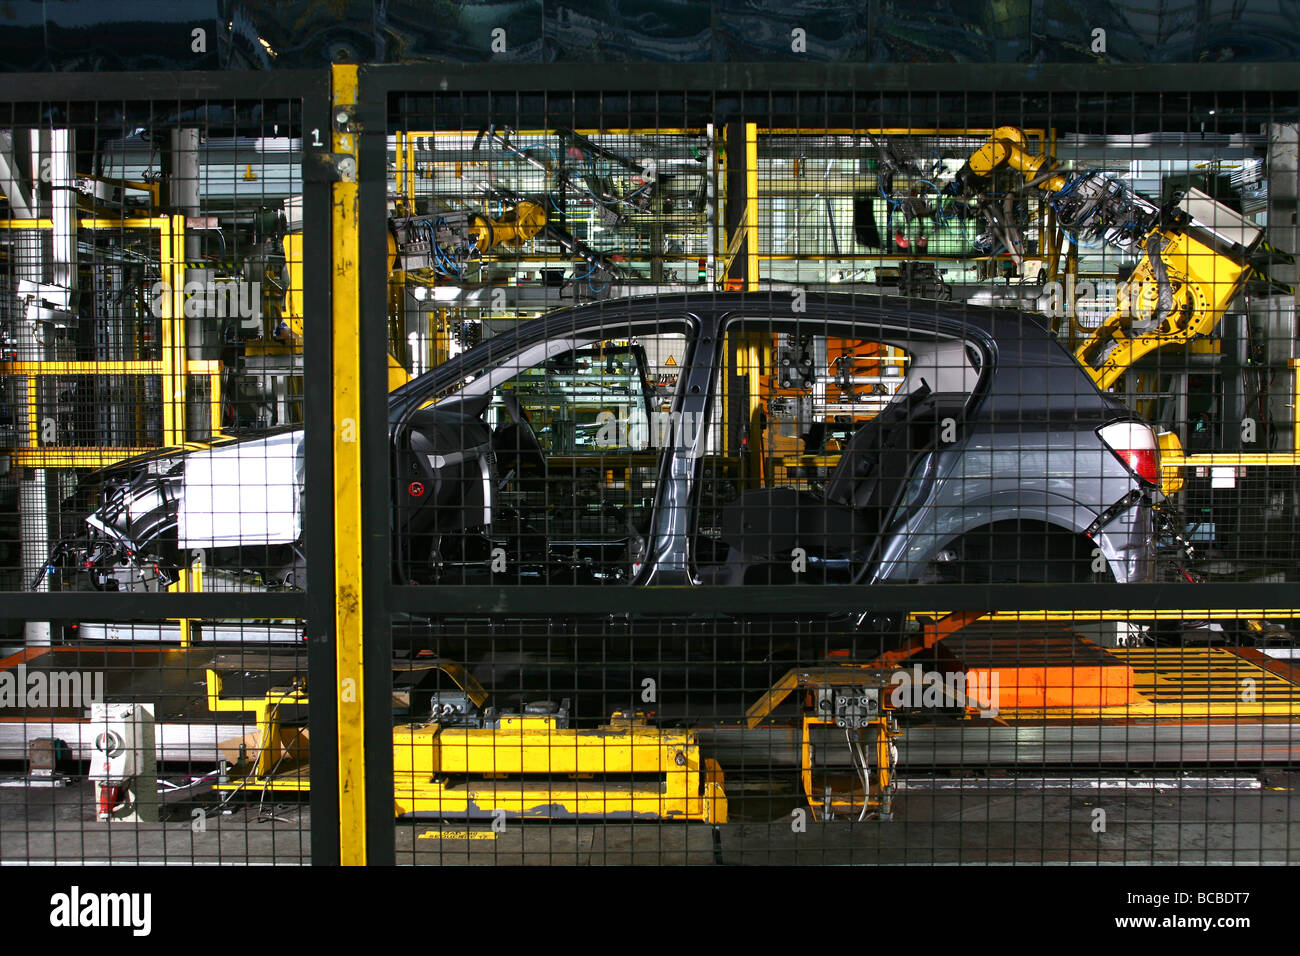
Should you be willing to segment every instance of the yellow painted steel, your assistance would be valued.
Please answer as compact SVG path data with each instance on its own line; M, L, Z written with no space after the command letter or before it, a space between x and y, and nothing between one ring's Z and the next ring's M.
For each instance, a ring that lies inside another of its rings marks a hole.
M860 727L848 729L834 717L818 713L804 704L800 720L800 780L814 819L832 817L842 812L860 813L864 808L875 811L885 818L891 813L895 767L895 740L903 735L893 714L893 702L887 689L894 686L895 668L865 664L836 664L792 669L779 678L745 713L745 727L750 730L758 728L795 691L809 689L875 687L880 689L881 710ZM845 730L847 734L859 733L856 741L845 740L846 746L858 746L866 733L871 735L876 754L876 786L873 791L856 773L848 782L847 790L841 781L831 782L815 770L812 727L831 727Z
M156 360L134 361L20 361L0 363L0 374L27 375L158 375L165 371L165 362ZM217 363L200 363L206 366ZM191 363L191 368L197 363Z
M574 132L587 137L607 135L698 135L704 132L703 128L641 127L634 128L611 127L607 128L575 128ZM416 139L435 139L444 143L458 140L472 143L478 136L477 130L466 130L456 131L408 130L399 133L397 142L401 144L401 137L405 137L413 151ZM542 137L555 134L553 129L519 129L512 131L514 137Z
M739 223L733 232L725 238L725 245L722 250L722 261L719 273L725 281L743 244L746 255L746 291L755 291L759 288L758 275L758 264L761 258L758 249L758 218L759 212L757 195L758 183L757 156L757 125L748 122L745 126L746 202Z
M57 469L61 468L98 470L135 456L158 451L157 447L120 447L97 446L93 447L28 447L2 451L14 467Z
M854 127L817 128L765 127L758 131L763 135L835 135L839 136L868 134L880 136L937 135L978 138L991 136L996 130L991 128L943 127L892 127L876 128ZM1045 139L1048 132L1044 129L1031 129L1022 130L1029 138Z
M273 688L261 697L237 698L222 698L223 680L219 671L214 668L206 668L207 706L212 713L233 712L253 712L259 738L259 748L256 760L251 772L254 777L266 777L273 772L276 761L272 759L275 751L274 745L279 733L279 712L282 707L288 705L306 705L309 701L307 692L300 687ZM303 785L294 789L308 789Z
M202 556L199 552L194 557L189 566L179 570L175 590L182 592L203 593L203 571ZM192 646L193 642L193 619L187 618L179 618L180 646L184 648Z
M746 175L747 179L744 230L747 256L747 291L757 291L759 287L759 237L758 168L757 125L753 123L745 123L745 135Z
M1300 451L1294 453L1282 452L1244 453L1227 452L1199 454L1160 460L1162 467L1182 469L1202 467L1249 466L1284 466L1289 467L1300 466Z
M394 192L401 198L405 214L412 214L414 210L415 182L414 135L399 130L396 134L394 178Z
M184 413L184 373L185 345L183 283L176 280L184 274L184 216L163 218L159 220L161 278L167 291L160 299L160 338L164 367L162 375L163 418L163 446L177 446L185 440ZM179 247L175 243L173 218L179 220L181 240Z
M39 218L30 218L26 219L16 218L9 218L0 221L0 229L34 230L35 229L53 229L53 221L49 219Z
M1117 707L1000 708L998 716L1003 720L1056 720L1073 721L1082 719L1147 720L1187 720L1300 718L1300 684L1273 673L1229 649L1217 648L1143 648L1139 649L1107 649L1108 653L1132 667L1135 676L1134 685L1139 701Z
M751 729L756 728L797 689L810 686L831 687L846 687L889 684L894 669L885 669L871 665L855 664L838 664L829 666L797 668L788 671L746 711L746 725Z
M166 216L113 218L87 217L79 220L80 229L155 230L159 233L160 278L169 291L160 298L161 342L163 357L159 360L63 361L0 362L0 375L26 376L28 396L28 444L8 452L15 466L41 468L102 468L132 456L157 449L145 447L91 447L42 445L37 420L37 378L47 375L158 375L162 382L163 448L185 445L188 376L206 376L210 382L212 434L220 434L220 363L215 361L189 361L185 344L184 314L185 216ZM51 219L14 220L0 221L0 228L52 229Z
M1116 294L1116 309L1075 351L1076 358L1089 372L1103 391L1112 387L1135 362L1152 352L1172 344L1183 344L1210 333L1240 289L1247 268L1176 229L1161 232L1163 246L1161 253L1172 289L1173 309L1157 329L1145 334L1131 334L1132 326L1157 310L1159 284L1149 256L1144 257Z
M1052 158L1046 153L1033 154L1028 151L1028 137L1024 131L1014 127L999 127L992 135L987 143L970 156L968 161L973 172L981 176L987 176L1002 166L1008 166L1020 172L1027 182L1033 180L1041 173L1051 171ZM1055 174L1040 183L1038 188L1055 193L1066 185L1066 177L1062 174Z
M285 309L283 316L292 333L300 339L303 334L304 307L303 302L304 291L303 276L303 234L299 232L285 234L283 241L285 259L286 277Z
M361 420L360 344L362 331L359 280L359 187L356 176L332 183L332 360L333 372L335 588L340 864L365 865L367 855L365 829L366 813L362 608L361 447L358 434ZM332 115L354 112L357 102L358 66L332 65ZM335 123L331 136L332 150L337 157L350 157L355 171L359 151L356 133L341 131Z
M871 734L876 756L877 787L863 791L860 800L858 786L862 781L856 774L850 779L848 790L837 790L823 781L820 793L818 787L819 777L814 768L813 727L836 727L836 721L805 714L801 719L800 762L802 787L814 820L821 821L839 816L851 816L861 813L864 807L890 818L895 776L894 741L903 735L893 715L885 714L869 721L865 729Z
M36 446L39 442L39 428L37 411L38 395L37 382L35 376L29 376L27 380L27 388L28 428L29 444Z
M389 391L392 391L411 381L411 375L390 352L388 356L388 374L387 379Z
M415 147L414 142L411 138L407 137L404 150L405 170L405 179L403 191L408 203L408 207L413 214L414 210L415 190Z
M1300 618L1300 608L1160 609L1131 608L1120 610L1051 610L1003 611L985 615L985 619L992 621L1042 622L1129 622L1198 620L1216 620L1283 619ZM938 619L953 612L946 610L913 611L910 616L915 620L923 617Z
M395 813L428 813L449 816L485 816L503 810L507 815L550 819L631 817L726 823L727 807L722 771L714 761L702 757L692 732L661 730L627 720L591 730L558 729L554 717L502 717L500 729L451 728L435 724L398 726L394 734ZM586 779L607 776L625 778L619 782Z
M41 446L37 447L25 447L4 451L13 464L28 467L91 469L101 469L129 458L167 451L161 447L65 446ZM203 450L235 440L233 436L215 435L204 441L186 442L177 447L182 450ZM29 378L29 387L34 391L34 382Z

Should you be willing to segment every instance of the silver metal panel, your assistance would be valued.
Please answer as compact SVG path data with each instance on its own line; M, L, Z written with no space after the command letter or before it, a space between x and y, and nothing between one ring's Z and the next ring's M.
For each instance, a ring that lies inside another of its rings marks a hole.
M155 747L157 761L195 762L214 762L222 758L217 743L233 738L241 737L254 729L251 713L247 723L227 722L219 723L160 723L155 725ZM96 728L89 722L35 721L0 722L0 760L25 760L30 742L43 738L57 738L68 746L72 760L90 760Z

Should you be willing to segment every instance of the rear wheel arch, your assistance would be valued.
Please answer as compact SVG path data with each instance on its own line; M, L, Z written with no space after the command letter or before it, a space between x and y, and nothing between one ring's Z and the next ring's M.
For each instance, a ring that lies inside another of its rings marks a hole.
M1075 528L1045 520L1017 518L997 520L962 532L937 549L921 575L921 583L1058 583L1113 582L1112 558L1099 543Z

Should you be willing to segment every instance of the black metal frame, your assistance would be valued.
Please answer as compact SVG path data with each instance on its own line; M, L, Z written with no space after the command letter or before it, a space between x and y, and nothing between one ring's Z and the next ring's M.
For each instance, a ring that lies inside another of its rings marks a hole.
M1018 65L726 64L513 65L510 69L479 65L362 67L358 95L364 114L360 161L362 224L362 310L366 316L386 315L386 247L381 234L386 185L386 144L390 107L410 105L402 98L442 94L518 94L546 110L550 94L609 92L619 95L708 94L715 106L717 123L761 117L775 123L787 114L793 119L815 95L830 126L842 114L868 115L863 97L908 97L911 91L932 94L996 96L1000 107L1022 94L1023 122L1051 109L1050 98L1115 93L1227 96L1253 93L1294 95L1300 88L1300 65L1123 66ZM1098 584L1081 587L1030 585L953 585L726 588L657 587L395 586L391 584L390 454L387 443L385 323L373 321L362 346L365 563L364 601L367 654L384 661L391 653L391 613L454 609L458 612L559 615L580 607L591 613L687 612L803 612L904 611L922 607L1007 610L1218 609L1291 606L1295 595L1288 584ZM391 741L369 736L388 719L382 708L391 694L391 672L371 669L366 678L368 854L372 862L393 862L394 825L379 794L392 794Z
M446 609L551 615L580 606L595 613L662 611L667 603L683 611L793 611L905 610L918 606L1015 610L1048 609L1285 607L1294 602L1290 584L1032 586L1028 585L726 589L672 588L392 587L386 342L387 274L384 214L387 182L385 150L390 104L403 94L511 92L540 98L566 92L708 95L718 110L717 122L761 113L764 117L794 116L817 96L827 116L839 115L830 100L866 103L862 97L907 97L910 90L957 95L969 92L1024 98L1026 112L1045 109L1045 97L1116 93L1225 95L1275 92L1293 97L1300 88L1300 64L1087 66L784 64L655 64L455 65L362 67L359 88L361 246L359 259L362 314L371 320L361 344L364 565L363 598L366 657L382 661L390 658L392 612ZM332 486L333 424L328 414L312 414L306 421L306 468L310 477L304 510L310 583L306 594L6 594L1 598L8 616L42 619L81 616L116 620L219 616L305 617L312 687L335 687L332 496L310 491ZM15 102L302 98L304 127L330 128L330 75L326 70L268 73L168 72L141 74L48 74L11 76L4 100ZM331 395L329 183L304 174L305 303L313 328L304 345L306 404L328 409ZM394 861L392 806L391 671L373 667L365 675L367 842L370 863ZM327 864L339 861L336 710L331 694L316 693L311 705L312 860Z
M0 597L6 616L33 619L159 620L182 617L296 618L305 620L310 682L315 687L334 687L333 495L308 492L304 506L305 549L312 576L306 593L152 594L130 592L6 593ZM11 76L4 100L17 103L130 102L188 102L210 100L299 99L305 128L329 129L330 79L327 71L288 71L280 73L175 72L126 74L47 74ZM312 333L304 341L304 385L306 404L314 409L329 409L332 393L330 321L330 195L328 182L309 176L304 169L304 306L312 316ZM309 711L311 750L312 861L320 865L339 862L337 717L336 700L323 693L314 699ZM332 423L328 412L305 417L305 465L309 488L332 488Z

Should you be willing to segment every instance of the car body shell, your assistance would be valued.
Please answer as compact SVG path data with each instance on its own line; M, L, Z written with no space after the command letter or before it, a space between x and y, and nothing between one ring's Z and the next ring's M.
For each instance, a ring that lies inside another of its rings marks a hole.
M573 344L671 329L689 333L672 412L709 421L725 365L727 331L739 321L798 323L807 328L850 327L863 336L896 343L919 339L960 343L977 367L957 438L918 455L906 489L861 560L855 581L862 583L923 581L963 541L999 523L1030 523L1087 544L1105 561L1105 576L1120 583L1151 580L1155 563L1150 503L1157 492L1134 475L1097 433L1109 423L1141 420L1113 396L1103 394L1036 316L1015 311L894 297L806 294L795 313L790 293L713 293L609 300L557 312L501 333L390 393L389 422L394 476L402 475L400 458L412 441L413 419L456 403L456 385L523 354L544 355ZM702 479L702 447L677 441L660 454L652 516L642 556L626 579L634 584L701 584L696 553L696 504ZM120 520L121 502L104 501L89 517L92 538L106 508L115 509L117 544L141 555L163 547L134 539ZM98 477L110 487L140 489L140 482L113 482L141 465L127 461ZM300 557L293 541L268 540L264 527L255 543L262 549L283 544ZM168 501L185 496L173 469ZM232 444L192 454L230 456ZM179 554L191 544L176 536L170 546ZM395 479L393 496L401 496L401 479ZM175 536L177 520L163 529ZM185 452L166 459L184 463ZM300 488L291 497L300 508Z

